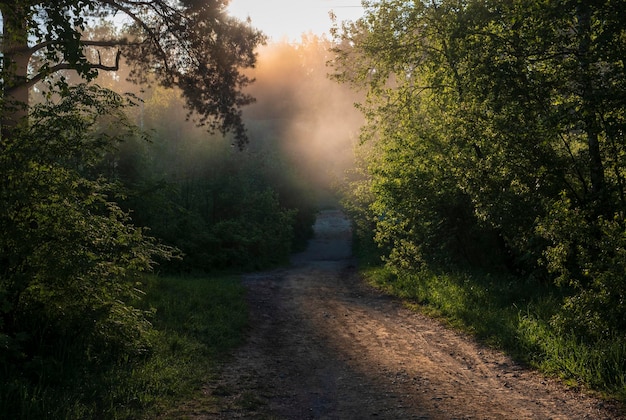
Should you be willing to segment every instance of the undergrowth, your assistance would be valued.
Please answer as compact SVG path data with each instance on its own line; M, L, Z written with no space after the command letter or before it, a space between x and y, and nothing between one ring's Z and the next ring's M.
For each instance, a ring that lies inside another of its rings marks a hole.
M187 399L199 393L202 383L213 375L217 360L242 341L247 325L247 310L243 296L243 288L236 277L206 278L208 277L145 277L143 290L147 293L138 305L153 311L152 323L154 328L151 338L152 346L150 353L139 358L107 361L93 366L88 370L83 366L74 366L69 359L61 365L45 367L56 371L55 376L35 384L27 378L5 377L0 383L0 412L3 418L72 419L88 418L109 419L129 419L154 418L173 409Z

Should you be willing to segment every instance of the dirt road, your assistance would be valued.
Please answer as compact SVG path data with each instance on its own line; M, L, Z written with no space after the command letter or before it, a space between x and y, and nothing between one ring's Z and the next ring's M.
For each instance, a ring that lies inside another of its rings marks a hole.
M340 419L619 419L616 409L607 404L565 387L519 366L502 354L485 348L459 333L449 331L437 322L410 311L395 299L384 296L362 284L355 271L350 255L350 224L340 211L323 211L315 224L316 236L306 252L295 256L289 268L247 276L245 282L249 292L252 330L249 340L225 367L221 379L208 385L206 391L207 398L217 402L218 410L200 406L188 407L187 418Z

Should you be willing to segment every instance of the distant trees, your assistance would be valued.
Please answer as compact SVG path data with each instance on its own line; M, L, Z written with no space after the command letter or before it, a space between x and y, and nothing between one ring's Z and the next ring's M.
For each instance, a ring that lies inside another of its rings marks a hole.
M626 52L624 2L592 2L566 0L551 2L470 1L406 2L396 0L369 3L365 17L343 27L336 37L335 77L366 91L367 99L361 106L369 122L361 137L373 150L365 159L367 178L357 184L355 202L365 203L358 210L370 224L389 264L400 269L414 268L424 263L462 261L474 264L506 266L521 275L554 280L571 293L555 323L566 329L575 325L587 337L598 337L615 330L626 331L623 252L626 241L624 178L626 171L624 130L626 122L626 76L622 58Z
M236 142L242 146L246 139L239 108L253 100L241 90L251 81L239 71L255 64L254 49L265 37L249 25L226 15L226 2L221 0L172 2L159 0L140 2L125 0L67 0L59 1L21 0L16 1L0 1L3 26L0 75L2 96L2 124L5 128L15 126L26 114L25 107L28 102L28 89L41 80L46 81L59 92L68 87L63 77L54 77L59 70L74 70L86 80L92 80L100 70L109 71L119 70L122 59L131 66L130 78L138 82L146 82L149 78L165 86L176 86L183 92L187 107L198 116L197 121L214 129L233 132ZM124 30L100 37L92 37L96 32L87 29L113 17L124 24ZM101 57L112 50L107 61Z
M295 217L304 217L308 224L315 206L314 197L309 197L308 190L300 187L300 176L280 153L277 139L268 139L263 143L254 127L250 128L251 143L244 151L233 148L228 139L216 136L207 140L205 131L186 122L183 107L184 101L179 92L155 86L143 92L142 110L135 108L133 118L142 118L144 131L150 136L149 144L140 136L129 138L101 162L101 171L124 186L125 195L119 202L122 207L131 211L134 223L150 228L150 233L168 244L175 246L185 254L183 259L164 263L160 268L179 271L250 270L272 266L287 261L294 245Z
M161 269L178 269L187 271L225 269L246 270L272 266L286 261L292 251L304 248L311 233L317 206L334 202L333 185L352 154L351 132L358 128L358 113L350 109L355 96L346 89L339 88L327 76L330 41L306 35L299 44L279 43L262 47L256 68L248 73L256 81L247 91L259 100L244 110L243 117L251 142L243 151L232 150L227 140L216 137L206 142L206 133L186 124L182 108L184 100L179 91L153 86L142 91L143 103L131 111L151 139L149 144L139 138L127 139L105 162L108 177L120 181L127 189L121 206L132 211L134 223L150 228L151 234L182 250L186 257L162 265Z

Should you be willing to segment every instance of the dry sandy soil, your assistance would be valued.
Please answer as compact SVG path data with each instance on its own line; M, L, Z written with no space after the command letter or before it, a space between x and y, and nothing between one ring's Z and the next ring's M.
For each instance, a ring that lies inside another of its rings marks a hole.
M464 335L447 329L438 322L408 310L396 299L383 295L363 284L357 275L350 254L350 223L340 211L321 211L315 226L316 235L306 252L294 256L290 268L250 275L245 278L251 310L251 329L249 339L223 368L220 378L208 384L205 389L206 401L188 405L180 412L180 417L195 419L456 419L608 419L623 418L615 406L564 386L517 364L501 353L486 348Z

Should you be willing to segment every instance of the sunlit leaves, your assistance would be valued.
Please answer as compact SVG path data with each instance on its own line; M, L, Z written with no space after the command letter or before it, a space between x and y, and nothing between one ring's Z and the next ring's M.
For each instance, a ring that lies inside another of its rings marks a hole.
M360 106L369 121L361 136L371 150L364 165L370 178L357 187L377 228L377 237L388 256L406 254L409 249L431 250L451 237L457 244L441 250L447 256L460 248L471 249L471 241L485 240L492 246L484 252L493 256L492 249L501 249L509 266L525 274L546 268L570 285L579 284L581 290L603 288L586 277L611 285L620 266L612 257L600 263L602 255L613 255L624 216L624 74L623 62L625 22L618 10L620 2L450 1L429 2L384 1L368 3L365 16L336 33L335 77L365 90L368 98ZM566 200L570 211L553 216L561 199ZM581 297L579 304L600 307ZM621 287L607 288L619 296Z

